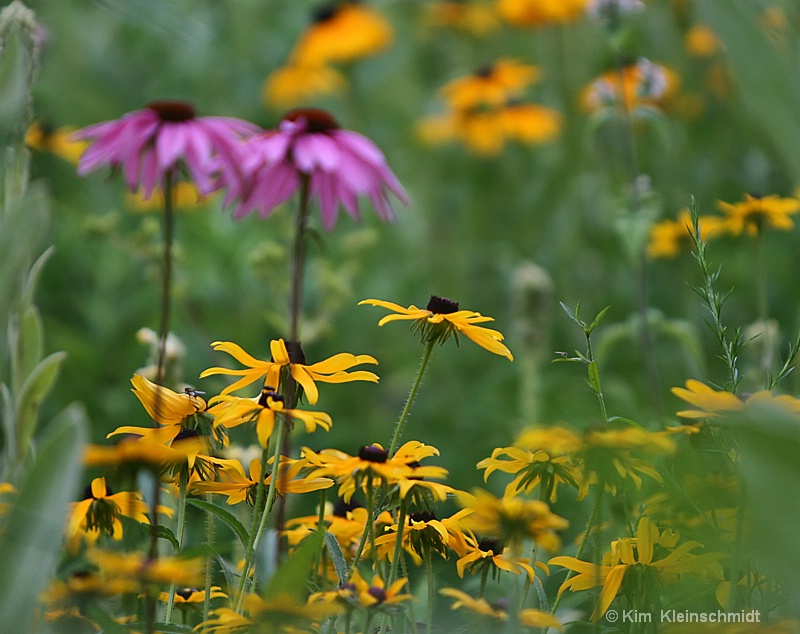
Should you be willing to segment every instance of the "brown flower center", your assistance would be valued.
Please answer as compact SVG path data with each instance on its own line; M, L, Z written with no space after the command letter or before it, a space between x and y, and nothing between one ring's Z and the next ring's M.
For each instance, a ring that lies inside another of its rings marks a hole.
M259 398L258 403L260 406L265 408L270 407L269 401L284 403L285 402L283 396L276 392L274 388L265 386L262 390L261 394Z
M285 344L288 355L291 363L305 365L306 363L306 359L300 341L286 341Z
M298 108L288 112L283 116L283 120L295 122L301 119L305 119L307 128L307 132L316 133L326 133L332 130L339 129L339 124L331 114L324 110L315 108Z
M494 71L494 65L490 64L487 64L480 66L473 71L473 76L480 78L487 78L491 77Z
M313 24L318 24L326 22L334 18L338 14L342 7L341 3L337 2L332 2L319 5L312 10L311 15L311 20Z
M337 517L345 518L347 517L347 513L357 508L361 508L363 506L355 501L345 502L343 498L339 498L334 505L332 514Z
M482 551L487 552L491 552L495 555L500 555L504 548L502 541L494 538L482 538L478 544L478 548Z
M91 485L87 485L84 490L82 500L91 499L98 499L100 498L95 498L93 494ZM113 491L110 487L106 486L106 497L113 495Z
M451 300L447 298L431 295L430 301L428 303L426 309L432 313L441 314L451 314L457 312L459 309L459 303Z
M156 101L149 104L148 108L156 112L161 120L167 122L178 122L187 121L195 118L196 112L193 106L187 102L175 101Z
M374 444L363 446L359 449L358 456L360 459L371 462L380 463L385 463L388 459L388 452L378 445Z
M367 592L379 602L377 603L381 603L385 601L387 597L386 591L382 588L375 586L371 586Z
M185 600L188 600L192 594L197 590L195 588L183 588L176 590L176 594Z

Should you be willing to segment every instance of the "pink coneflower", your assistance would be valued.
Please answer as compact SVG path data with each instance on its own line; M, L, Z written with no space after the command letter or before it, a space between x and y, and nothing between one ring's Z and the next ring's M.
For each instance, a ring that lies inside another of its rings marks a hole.
M119 119L91 125L76 132L71 138L92 142L81 157L77 172L82 176L102 166L121 167L128 186L133 192L142 188L145 199L149 198L156 187L162 184L166 175L176 170L179 162L183 161L191 179L203 195L217 189L216 176L218 172L227 173L229 178L235 176L240 155L237 150L242 138L256 133L259 129L255 125L239 119L222 117L197 117L194 108L188 103L177 101L158 101L150 104L144 109L128 113Z
M369 197L379 217L387 221L393 219L394 213L388 194L389 190L405 205L409 200L407 194L388 165L382 153L369 139L353 131L343 130L329 113L316 109L295 109L285 115L278 129L249 139L246 144L243 164L246 174L245 181L231 184L228 199L239 198L240 202L234 214L237 219L254 210L263 218L267 218L274 208L289 198L301 186L301 177L308 178L309 196L318 201L325 230L334 228L340 204L355 220L360 218L358 198L362 194Z

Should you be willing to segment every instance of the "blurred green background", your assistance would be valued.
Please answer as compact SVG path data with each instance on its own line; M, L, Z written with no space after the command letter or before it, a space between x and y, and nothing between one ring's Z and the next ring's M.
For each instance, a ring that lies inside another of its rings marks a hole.
M556 352L583 348L582 334L557 305L581 303L585 317L611 306L595 340L610 413L656 428L680 407L668 390L692 377L722 384L726 374L692 285L700 279L690 254L646 263L647 291L658 373L657 395L648 388L638 330L640 234L655 220L673 218L695 198L701 213L714 213L716 200L737 201L747 192L788 196L800 182L800 89L797 70L800 9L796 2L651 0L612 41L602 23L585 18L564 25L522 30L504 26L484 36L425 24L428 2L396 1L372 2L392 24L395 39L389 50L347 66L348 89L340 95L312 102L333 112L343 126L365 134L377 143L413 200L392 225L384 225L365 207L361 225L344 216L330 235L320 230L310 249L303 346L310 363L341 351L377 356L381 384L356 383L323 387L318 407L333 415L334 429L295 442L353 452L367 442L388 442L423 349L402 323L376 327L383 310L356 306L365 297L425 306L431 293L451 297L465 307L494 317L516 359L513 364L466 341L436 350L405 436L438 446L456 488L480 485L474 463L510 442L524 425L566 422L582 429L600 417L582 367L550 363ZM201 115L236 116L273 128L282 113L263 104L260 90L266 75L282 65L308 22L313 3L279 0L29 0L46 33L34 104L37 120L56 126L81 126L118 117L158 99L190 100ZM44 318L48 352L65 349L69 355L46 406L54 413L75 399L86 403L97 442L118 425L148 423L130 390L129 379L147 361L148 349L135 339L140 327L157 328L160 216L130 209L121 178L100 173L79 179L69 162L39 151L33 156L32 177L46 181L54 200L54 222L41 244L57 246L42 279L38 301ZM210 349L212 340L235 341L256 357L267 358L269 340L284 335L291 203L264 222L252 215L236 222L216 201L179 215L173 330L187 346L182 378L212 395L224 385L221 379L197 380L203 368L236 363ZM498 157L474 156L460 146L425 147L414 135L419 118L443 110L436 91L448 81L505 56L538 66L544 77L527 96L564 114L564 127L557 141L535 147L509 144ZM601 125L579 109L580 91L596 76L614 67L619 50L626 58L643 56L674 69L681 81L671 105L634 129L641 172L650 180L641 210L630 211L629 172L617 127ZM797 231L762 236L770 315L780 323L779 350L784 353L798 326ZM730 327L746 327L757 319L757 245L741 236L711 241L709 256L722 266L719 288L735 288L723 315ZM687 31L699 23L712 28L724 47L710 57L691 56L683 42ZM791 376L781 388L790 392L798 386ZM748 390L764 380L755 370Z

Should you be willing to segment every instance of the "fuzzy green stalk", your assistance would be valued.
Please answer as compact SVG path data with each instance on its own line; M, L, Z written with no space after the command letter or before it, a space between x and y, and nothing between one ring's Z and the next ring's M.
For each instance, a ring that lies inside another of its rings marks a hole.
M517 610L521 611L524 607L532 581L527 574L525 580L520 603ZM535 571L536 560L538 555L538 545L536 541L533 541L531 549L530 561L529 561L531 568ZM547 496L548 488L543 481L539 483L539 494L538 498L540 502L545 502ZM536 582L536 578L534 574L534 583Z
M178 545L178 555L182 549L185 530L186 503L189 475L189 464L181 468L179 484L179 495L177 509L176 528L175 535ZM174 581L170 586L168 600L165 615L165 621L171 624L174 607L177 585Z
M602 481L597 484L597 493L595 497L588 524L580 543L576 553L575 558L580 560L592 532L592 528L598 523L604 490ZM551 615L555 615L563 594L563 593L556 598L550 611ZM562 585L568 581L576 572L569 570Z
M411 627L412 634L417 634L417 625L416 618L414 615L413 600L408 605L408 609L409 613L407 618L409 623ZM409 579L408 569L406 563L405 559L401 554L401 565L403 577L407 580Z
M250 534L250 539L245 551L245 562L243 572L237 592L238 596L236 607L236 611L239 612L246 589L249 573L255 550L254 542L256 533L260 524L261 518L265 513L263 504L265 495L266 486L264 482L266 478L266 472L269 454L267 448L263 448L261 458L261 467L258 482L256 488L256 498L254 503L253 518Z
M326 548L321 548L319 554L319 558L315 561L315 565L311 575L311 579L312 583L319 584L321 585L322 580L319 571L322 570L324 571L326 562L325 558ZM319 505L317 530L324 534L326 530L324 521L325 515L325 509L327 493L327 489L322 489L320 493L320 500Z
M294 341L299 341L300 331L300 321L302 310L303 283L305 266L305 242L308 220L310 189L310 179L309 175L301 174L300 179L300 196L298 213L295 228L295 233L291 260L290 277L289 322L289 340Z
M434 346L437 340L432 338L427 343L423 353L416 378L409 393L400 416L396 424L388 453L391 458L396 450L403 431L412 407L416 398Z
M432 556L430 545L426 541L424 549L424 553L426 566L427 594L427 601L426 630L427 634L431 634L432 630L433 612L433 607L435 595Z
M215 539L215 535L214 516L209 513L206 514L207 528L206 542L210 552L206 555L205 580L204 590L205 592L203 610L203 622L207 622L209 618L210 606L210 596L212 583L213 569L213 550ZM206 493L206 500L210 505L213 501L213 497L211 493Z
M401 502L398 523L398 529L396 535L396 540L387 586L390 586L397 578L399 562L402 557L402 543L407 515L407 500L404 498Z

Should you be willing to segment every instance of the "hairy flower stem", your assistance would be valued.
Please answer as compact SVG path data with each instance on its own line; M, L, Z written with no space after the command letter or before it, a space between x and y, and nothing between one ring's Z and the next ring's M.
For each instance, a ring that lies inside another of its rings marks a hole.
M177 510L176 529L175 535L178 545L178 555L182 547L185 530L186 503L189 475L189 469L188 464L180 471L179 494ZM172 622L172 614L173 614L177 585L174 581L170 586L167 605L165 615L165 622L169 623Z
M431 634L432 630L433 612L433 608L435 596L434 578L432 560L432 555L430 545L426 543L424 548L425 552L426 573L427 585L427 613L426 620L427 628L426 630L427 634Z
M206 513L207 528L206 543L210 551L206 556L205 579L205 584L204 588L205 592L203 608L203 622L207 622L209 618L210 606L210 599L213 571L213 553L215 538L215 532L214 517L211 513ZM206 493L206 500L209 504L213 503L213 497L211 493Z
M396 535L395 545L387 586L390 586L397 579L397 575L399 563L402 556L402 543L407 515L407 503L404 498L401 503L398 521L398 529Z
M598 525L604 489L602 482L599 482L592 509L587 527L584 533L575 556L576 559L580 560L591 535L593 527ZM555 615L563 594L557 596L550 611L554 615ZM572 570L569 570L562 585L568 581L576 572Z
M396 424L388 453L391 457L396 450L403 431L412 407L414 403L430 358L436 339L427 342L420 364L417 375L405 403L404 407Z
M251 567L255 549L255 537L263 515L266 515L263 505L265 494L266 485L264 483L268 461L268 450L263 448L261 458L261 467L258 482L256 488L256 497L254 505L252 526L250 533L250 539L245 551L245 563L237 592L238 596L236 607L236 611L239 612L246 589L250 567Z

